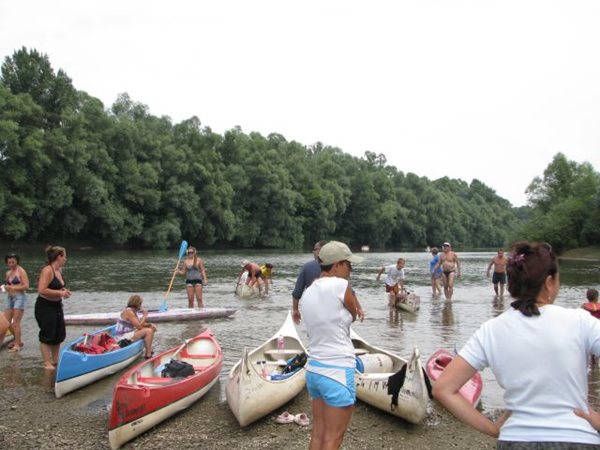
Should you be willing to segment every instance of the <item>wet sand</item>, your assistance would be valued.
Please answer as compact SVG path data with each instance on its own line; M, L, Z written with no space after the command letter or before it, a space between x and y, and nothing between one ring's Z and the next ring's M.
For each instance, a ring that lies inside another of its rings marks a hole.
M8 356L5 350L0 353L0 358L8 357L14 361L1 361L3 385L0 391L0 449L108 449L107 421L111 389L119 376L114 376L96 383L99 387L89 386L57 400L53 394L52 375L36 368L26 375L22 370L12 386L10 380L18 357ZM308 394L304 392L283 408L244 429L239 427L223 396L223 382L219 381L207 395L189 408L125 445L123 449L215 449L224 447L238 449L307 449L310 437L310 426L304 428L294 424L278 425L272 419L286 409L292 413L306 412L311 416ZM457 421L434 402L431 413L422 424L413 425L381 412L359 401L341 448L348 449L392 449L401 448L430 449L495 449L495 440L468 428Z

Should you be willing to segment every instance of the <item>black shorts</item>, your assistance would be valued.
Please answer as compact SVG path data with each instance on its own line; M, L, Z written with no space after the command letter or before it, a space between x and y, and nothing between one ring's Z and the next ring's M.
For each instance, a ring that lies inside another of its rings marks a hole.
M186 282L186 286L195 286L198 284L202 285L203 283L202 279L188 280L186 278L185 284Z
M506 273L502 273L494 272L492 278L492 283L495 284L499 284L497 283L504 284L506 283Z
M38 296L36 300L34 311L36 320L40 329L39 334L39 342L49 345L58 345L64 341L66 336L66 330L62 305L62 301L51 301Z

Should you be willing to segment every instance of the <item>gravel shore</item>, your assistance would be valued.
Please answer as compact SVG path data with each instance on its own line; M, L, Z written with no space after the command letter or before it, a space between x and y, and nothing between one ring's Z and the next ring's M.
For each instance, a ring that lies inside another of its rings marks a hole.
M118 378L116 375L56 400L53 391L53 375L37 367L23 368L30 364L39 364L38 360L33 358L27 362L3 350L0 354L0 363L2 384L0 390L0 449L109 449L106 426L111 397L112 387ZM310 437L310 426L303 428L295 424L278 425L273 420L277 413L287 410L292 413L307 412L310 418L310 401L305 391L283 408L275 413L243 429L239 427L224 398L224 383L221 379L207 395L187 410L171 418L123 447L125 449L215 449L225 446L235 449L307 449ZM383 413L359 401L341 448L348 449L394 449L399 448L432 449L495 449L495 440L468 428L458 422L434 402L431 413L422 424L413 425Z

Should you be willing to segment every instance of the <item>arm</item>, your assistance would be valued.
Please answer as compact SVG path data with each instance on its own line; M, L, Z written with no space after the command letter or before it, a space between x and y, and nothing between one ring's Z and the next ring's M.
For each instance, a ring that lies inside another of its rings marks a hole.
M489 275L491 268L494 264L494 259L492 259L487 268L486 275L488 278L489 276Z
M455 259L457 271L457 277L460 277L461 275L461 269L460 262L458 257L459 256L455 254Z
M485 434L494 437L498 437L500 429L508 417L509 413L504 414L494 423L482 414L459 393L460 388L478 371L474 368L461 357L457 356L453 360L444 370L442 374L435 384L433 390L434 397L449 411L457 418L466 424Z
M360 307L358 303L357 299L353 291L349 285L347 286L344 296L344 305L347 310L351 313L353 323L356 319L358 314L358 310Z
M144 328L152 327L152 325L146 322L147 314L148 316L148 311L144 309L142 311L143 315L141 320L135 312L128 308L125 313L125 319L129 321L138 331Z
M177 272L180 275L185 275L186 271L186 268L185 263L183 260L178 267Z
M202 259L200 259L199 263L203 281L203 284L206 285L208 284L208 280L204 263Z
M382 266L378 272L376 278L377 281L379 281L381 275L385 270L385 266Z
M299 324L301 320L301 314L299 310L299 301L300 299L293 296L292 295L293 303L292 312L292 316L294 323Z

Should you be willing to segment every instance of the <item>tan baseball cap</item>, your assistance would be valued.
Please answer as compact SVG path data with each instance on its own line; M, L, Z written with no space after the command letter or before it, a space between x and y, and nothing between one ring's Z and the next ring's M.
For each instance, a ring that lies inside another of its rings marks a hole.
M347 245L338 241L330 241L322 247L319 253L319 258L323 265L327 265L346 260L352 263L359 263L363 261L363 258L352 253Z

